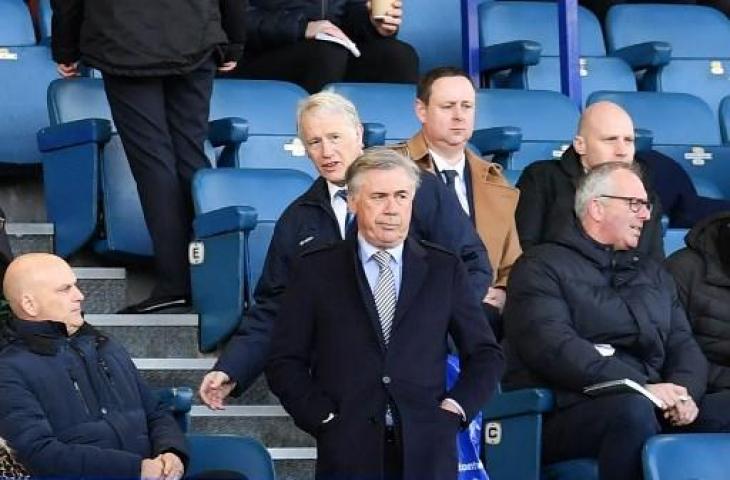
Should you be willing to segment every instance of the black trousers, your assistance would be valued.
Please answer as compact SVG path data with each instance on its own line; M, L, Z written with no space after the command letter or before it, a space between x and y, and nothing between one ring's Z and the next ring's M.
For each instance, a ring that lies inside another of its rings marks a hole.
M671 427L650 401L638 394L611 395L594 399L548 414L544 420L542 443L543 465L584 456L597 458L600 480L630 480L642 478L641 452L645 442L649 437L662 432L667 433L715 433L730 432L730 391L706 395L698 404L699 414L694 423L684 427Z
M187 251L193 214L191 191L191 180L195 171L210 165L203 148L207 136L210 99L216 63L210 58L195 70L187 74L156 77L128 77L104 75L104 85L114 121L136 182L146 223L152 239L158 282L152 293L153 297L190 295L190 279Z
M233 76L243 78L282 80L297 83L310 93L317 93L328 83L344 81L404 83L416 83L418 79L418 57L413 47L396 39L384 37L371 39L358 45L361 55L358 59L340 45L325 41L305 40L250 57L240 64Z

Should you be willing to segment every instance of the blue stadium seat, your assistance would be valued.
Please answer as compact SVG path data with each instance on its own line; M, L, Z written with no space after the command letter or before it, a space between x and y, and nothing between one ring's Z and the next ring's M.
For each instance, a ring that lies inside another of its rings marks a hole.
M414 105L416 97L416 86L411 84L344 83L334 83L326 86L325 90L336 92L348 98L356 107L362 122L376 122L382 124L386 130L386 142L391 143L403 141L409 138L420 130L421 126L414 112Z
M36 132L48 124L45 96L49 83L58 76L49 47L36 45L35 35L29 10L23 0L0 0L0 86L0 103L2 110L0 117L0 163L12 165L40 164L41 158L36 141Z
M521 170L534 161L559 157L570 144L574 135L580 114L575 104L558 92L500 89L480 89L477 93L477 103L475 129L485 129L497 127L518 127L521 132L521 142L519 150L513 153L502 167L512 170ZM478 150L485 152L485 149L476 145ZM511 134L508 129L505 134ZM475 137L471 140L475 144Z
M730 20L722 13L714 8L695 5L666 5L656 4L638 5L618 5L611 8L606 16L606 35L609 52L627 60L640 75L639 85L642 90L689 93L704 99L716 114L722 98L730 93Z
M43 154L44 193L49 220L55 224L55 253L66 257L91 241L96 252L114 256L152 256L152 246L143 216L136 186L120 140L111 121L111 115L101 79L79 78L72 80L56 80L48 87L48 112L51 126L38 131L38 144ZM228 142L232 145L246 139L241 137L242 120L226 119L211 123L211 138L215 137L218 144Z
M689 230L685 228L667 228L664 233L663 242L665 256L667 257L676 251L685 247L685 237Z
M224 149L220 156L219 166L232 166L250 168L287 168L300 170L312 175L316 174L310 160L306 157L303 146L297 137L296 114L298 103L308 96L307 92L295 84L278 81L218 79L214 84L211 102L210 119L218 119L228 117L237 117L247 119L249 124L248 139L235 151Z
M265 447L255 439L236 435L211 435L189 434L187 438L191 454L189 463L184 478L206 478L199 475L205 472L234 472L241 475L248 480L275 480L274 466L270 455ZM229 477L215 476L210 478L231 478Z
M455 13L459 11L460 0L409 0L404 6L404 18L398 33L398 38L414 47L418 53L419 59L420 72L424 73L433 68L441 66L462 66L461 34L462 30L460 15Z
M491 480L598 480L597 464L594 459L583 458L542 466L541 457L542 415L552 409L554 405L552 391L544 389L525 389L497 393L482 410L484 421L484 436L483 455L486 468Z
M275 224L285 207L311 185L312 177L300 171L287 169L234 169L221 168L202 170L196 174L193 183L193 198L197 216L194 222L196 241L201 246L193 250L200 253L191 260L192 301L199 314L199 346L202 351L210 351L230 336L238 325L244 310L252 300L251 295L261 273Z
M50 3L50 0L38 0L38 23L40 42L44 44L49 44L51 35L52 25L52 11Z
M719 110L720 126L723 143L730 144L730 96L723 98L720 104Z
M468 47L475 53L469 63L468 69L472 78L483 78L482 86L539 90L561 91L560 78L558 21L558 11L556 2L534 2L516 1L512 2L482 2L477 9L478 20L470 22L479 28L478 45ZM615 90L636 91L635 77L629 67L622 59L607 57L600 25L594 14L580 6L578 12L580 52L580 73L584 101L591 92L599 90ZM472 39L476 40L478 36L471 34Z
M730 456L730 435L726 434L683 434L671 435L657 435L647 441L643 450L644 480L687 480L691 479L714 480L726 480L728 477L727 460Z
M611 101L623 107L632 118L635 127L652 131L653 135L653 148L671 157L683 167L697 185L715 185L721 189L724 198L730 198L730 147L722 145L720 130L713 113L707 104L695 96L679 93L635 92L595 92L588 100L588 104L603 100Z

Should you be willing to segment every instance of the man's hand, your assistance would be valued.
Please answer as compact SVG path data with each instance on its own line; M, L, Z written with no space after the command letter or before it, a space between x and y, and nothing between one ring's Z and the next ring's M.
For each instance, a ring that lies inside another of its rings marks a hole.
M691 424L696 418L698 414L698 408L685 387L670 383L660 383L658 384L648 384L644 387L659 398L665 405L664 412L664 417L669 420L672 425L677 426L681 426Z
M228 61L219 66L217 69L220 72L228 72L232 71L236 68L237 64L237 61Z
M155 480L163 478L163 463L159 456L154 459L143 459L141 469L140 478L144 480L152 479Z
M216 410L223 410L223 401L231 392L236 387L236 382L232 382L226 373L219 371L210 371L203 379L199 388L199 394L204 403L210 408Z
M79 75L78 62L67 64L60 64L62 63L57 64L57 72L64 78L70 78Z
M182 478L184 471L184 467L180 458L172 452L165 452L156 458L161 460L163 465L163 480L178 480Z
M385 16L377 19L372 17L372 10L370 1L367 2L367 7L370 14L370 21L379 34L384 37L392 36L396 34L402 22L402 17L403 13L402 8L402 2L398 0L394 0L391 5Z
M495 288L489 287L487 294L482 301L491 305L498 309L502 313L506 300L506 294L505 290L499 288Z
M351 43L351 41L348 36L338 27L329 21L327 20L320 20L316 21L312 21L308 22L305 32L305 39L314 39L318 33L323 32Z

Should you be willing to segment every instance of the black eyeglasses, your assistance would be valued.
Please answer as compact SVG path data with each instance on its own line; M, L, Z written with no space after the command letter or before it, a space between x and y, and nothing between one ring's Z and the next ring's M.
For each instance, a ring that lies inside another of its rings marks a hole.
M636 213L640 212L642 207L646 208L649 213L652 209L652 204L647 200L635 197L619 196L602 194L597 197L614 199L626 201L631 212Z

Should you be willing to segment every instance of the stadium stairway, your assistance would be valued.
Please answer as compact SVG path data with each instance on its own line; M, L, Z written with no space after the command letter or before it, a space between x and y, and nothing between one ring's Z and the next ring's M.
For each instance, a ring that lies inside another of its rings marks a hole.
M190 386L196 389L205 373L213 364L216 356L199 353L197 347L197 314L119 315L112 313L126 305L134 288L135 276L127 277L126 269L91 266L73 266L86 299L84 305L87 321L118 340L127 348L144 377L152 387ZM239 398L231 400L225 410L214 412L201 404L197 397L191 412L191 433L233 433L253 436L267 446L274 460L278 480L304 480L313 478L315 451L313 439L297 428L271 392L262 377ZM53 225L44 223L28 223L10 222L6 227L14 254L30 252L50 252L53 244Z

